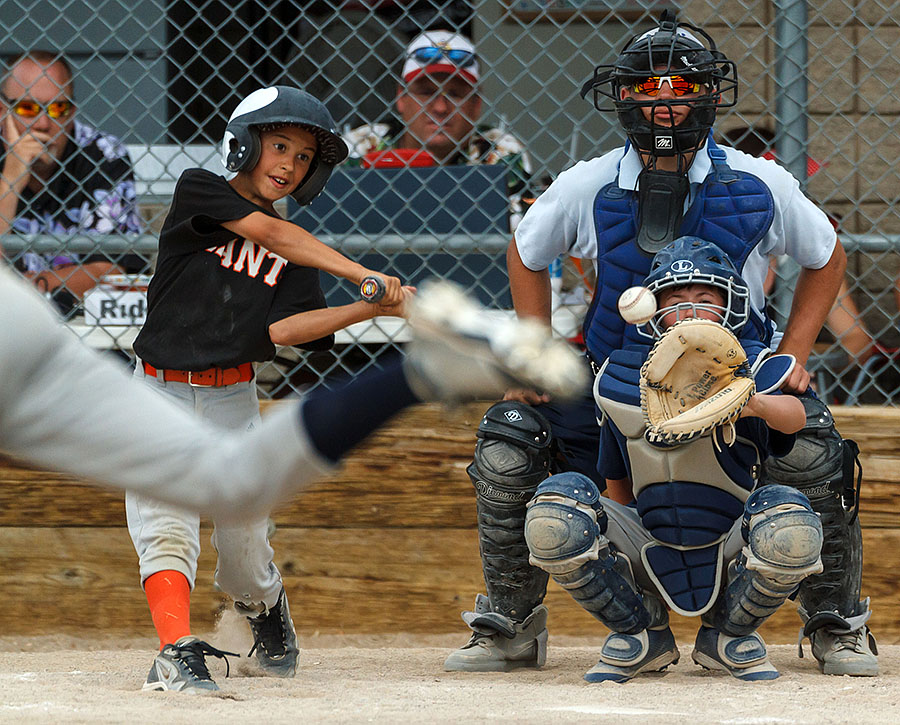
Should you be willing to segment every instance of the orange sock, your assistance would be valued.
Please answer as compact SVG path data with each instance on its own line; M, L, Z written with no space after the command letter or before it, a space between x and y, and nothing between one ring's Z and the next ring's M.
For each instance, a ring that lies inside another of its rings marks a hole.
M172 570L165 570L153 574L144 581L144 588L150 610L152 620L159 636L161 649L167 644L173 643L182 637L190 634L190 586L187 579L182 573Z

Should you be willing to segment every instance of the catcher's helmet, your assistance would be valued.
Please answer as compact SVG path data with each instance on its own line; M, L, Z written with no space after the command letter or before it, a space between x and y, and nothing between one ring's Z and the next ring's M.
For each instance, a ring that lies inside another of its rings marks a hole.
M737 335L747 322L750 314L750 298L748 286L726 253L715 244L694 236L682 236L662 249L652 259L650 272L643 282L659 301L659 293L664 289L692 284L710 285L722 291L725 302L723 307L711 304L683 302L659 309L650 321L637 327L638 332L647 337L657 337L662 334L661 319L679 308L689 307L694 310L703 309L711 311L719 316L722 324Z
M337 131L334 121L324 104L307 92L288 86L274 86L257 90L246 97L234 110L227 124L221 150L223 162L227 170L234 172L252 169L258 161L260 153L260 127L290 124L301 127L314 135L318 143L318 150L305 177L291 194L300 205L308 204L322 191L334 167L348 157L349 149Z
M737 101L737 76L735 64L717 49L714 40L701 28L678 22L674 10L663 10L658 27L631 39L624 47L614 63L597 66L593 76L581 89L582 98L592 91L595 108L604 112L616 111L625 133L634 146L653 157L681 155L698 149L704 142L714 122L718 107L733 107ZM695 98L676 97L670 100L653 97L646 100L637 100L631 97L622 98L621 89L628 89L649 76L679 76L702 85L706 92ZM643 108L665 109L672 106L688 106L692 109L682 123L674 127L651 124L644 115Z

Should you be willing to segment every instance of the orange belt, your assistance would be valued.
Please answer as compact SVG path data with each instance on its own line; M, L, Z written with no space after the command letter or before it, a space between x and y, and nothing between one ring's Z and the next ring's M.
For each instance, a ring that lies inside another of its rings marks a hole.
M218 387L251 381L254 377L254 371L252 363L245 363L236 367L230 368L212 368L202 371L162 370L162 379L168 382L178 382L187 383L194 386L211 387ZM158 377L159 370L144 361L143 366L145 374L152 377Z

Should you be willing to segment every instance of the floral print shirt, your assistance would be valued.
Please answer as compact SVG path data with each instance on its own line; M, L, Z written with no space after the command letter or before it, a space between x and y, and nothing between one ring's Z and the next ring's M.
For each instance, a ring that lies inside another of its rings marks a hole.
M94 129L75 119L73 137L68 141L57 169L46 188L36 192L26 188L19 202L12 231L24 234L88 234L139 233L142 227L137 205L133 168L125 145L116 137ZM107 258L101 255L80 258L75 254L47 255L26 252L14 261L20 269L37 272L75 263ZM127 268L133 266L133 255L113 259Z

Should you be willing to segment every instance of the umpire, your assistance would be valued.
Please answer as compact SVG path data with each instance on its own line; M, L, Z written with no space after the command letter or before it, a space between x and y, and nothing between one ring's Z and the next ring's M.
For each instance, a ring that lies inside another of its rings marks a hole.
M786 484L804 493L822 520L824 572L804 580L799 589L800 613L816 659L825 674L865 676L878 675L875 643L866 624L871 612L868 599L861 600L862 542L857 516L858 484L855 443L841 440L828 409L810 390L804 363L838 291L847 259L825 214L803 195L796 180L775 163L715 144L711 133L718 109L735 105L737 97L737 70L702 29L679 22L672 10L665 10L654 29L629 41L612 65L600 65L581 93L591 93L597 110L616 112L629 144L565 170L526 213L506 254L516 313L550 321L549 265L562 253L597 260L597 289L584 323L584 338L590 362L599 367L613 350L641 341L634 326L623 323L615 304L624 289L642 283L654 254L680 235L699 236L723 248L749 286L752 307L764 315L764 283L769 254L789 254L802 268L794 293L791 314L783 334L770 322L760 332L760 342L797 360L781 389L802 394L808 423L788 457L767 461L758 484ZM590 396L570 409L546 404L546 396L518 391L488 411L479 429L475 460L468 471L476 488L480 547L487 592L463 618L474 633L467 644L446 658L445 670L504 671L518 667L540 667L546 658L546 574L530 565L524 531L526 505L547 473L573 466L583 471L590 454L584 442L598 437ZM566 459L561 465L555 450L562 449Z

